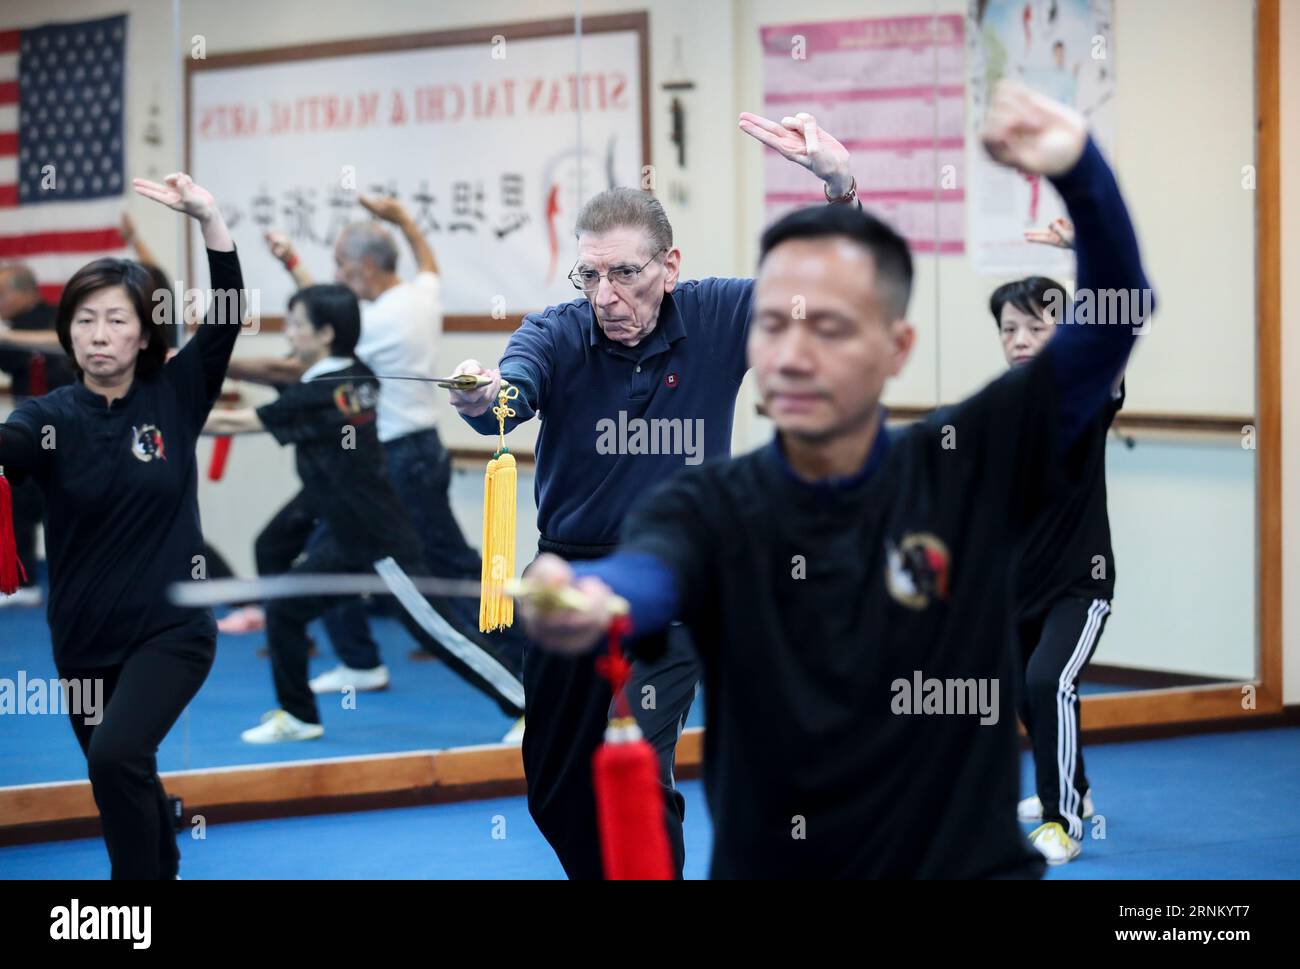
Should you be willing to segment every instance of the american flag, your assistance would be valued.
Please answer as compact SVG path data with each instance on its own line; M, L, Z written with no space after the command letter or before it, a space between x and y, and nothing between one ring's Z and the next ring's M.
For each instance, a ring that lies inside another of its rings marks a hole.
M23 262L36 274L44 299L56 303L64 283L84 263L104 255L126 255L119 225L125 195L123 119L126 16L116 16L98 20L47 25L29 29L0 31L0 263Z

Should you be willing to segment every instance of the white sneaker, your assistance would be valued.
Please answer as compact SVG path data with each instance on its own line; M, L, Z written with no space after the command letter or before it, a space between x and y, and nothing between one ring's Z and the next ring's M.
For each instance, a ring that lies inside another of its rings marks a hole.
M500 743L507 744L521 744L523 738L525 726L525 718L521 716L502 739Z
M1049 865L1058 865L1063 864L1079 856L1081 852L1081 844L1069 836L1058 822L1050 822L1035 829L1029 836L1031 843L1044 857Z
M390 675L386 666L382 665L370 670L361 670L340 665L308 681L313 694L337 693L349 688L362 692L377 691L387 689L390 683Z
M1039 796L1031 796L1019 802L1017 808L1017 819L1023 822L1041 821L1043 816L1042 804ZM1090 789L1084 793L1081 819L1086 820L1091 818L1095 812L1095 808Z
M324 729L322 725L305 723L283 710L275 710L263 715L260 726L241 732L241 739L245 742L259 744L316 739L323 735Z
M43 604L43 593L39 586L22 587L10 596L0 595L0 608L11 607L37 607Z

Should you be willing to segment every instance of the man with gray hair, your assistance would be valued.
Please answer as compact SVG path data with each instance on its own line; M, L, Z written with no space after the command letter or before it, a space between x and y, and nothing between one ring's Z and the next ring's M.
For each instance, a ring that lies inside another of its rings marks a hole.
M451 393L452 405L482 434L496 434L498 423L491 410L503 379L520 390L506 430L537 415L541 421L536 453L539 550L574 559L598 559L616 547L620 525L644 495L685 465L729 454L736 397L747 368L745 353L752 279L678 280L682 257L663 207L651 194L617 187L589 199L576 220L577 262L569 277L583 297L526 316L510 339L496 370L467 359L454 372L487 375L492 382L476 391ZM610 696L591 655L569 658L529 646L524 663L526 719L523 752L530 812L571 878L603 877L590 763L610 717ZM684 860L682 829L684 801L672 784L675 750L699 681L699 666L682 626L641 644L626 695L643 733L659 754L669 837L679 878ZM805 113L776 122L747 113L740 116L740 129L823 179L827 202L851 203L856 197L847 150Z
M64 352L58 344L54 323L55 307L42 299L37 279L29 267L19 262L0 266L0 369L11 376L11 392L17 405L21 398L44 395L48 391L72 382L73 377ZM41 522L44 504L41 492L34 482L27 480L13 486L13 520L16 545L20 560L27 569L26 581L17 593L8 597L0 596L0 606L36 606L42 602L41 591L36 579L35 556L37 529Z
M40 396L52 389L72 382L73 378L64 353L58 342L54 327L55 307L44 301L35 275L29 267L19 262L0 266L0 369L8 373L12 379L11 392L16 397Z

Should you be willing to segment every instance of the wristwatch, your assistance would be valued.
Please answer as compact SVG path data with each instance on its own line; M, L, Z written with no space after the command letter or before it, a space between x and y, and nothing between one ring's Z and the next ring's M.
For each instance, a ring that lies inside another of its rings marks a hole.
M856 197L856 178L851 175L851 183L850 187L846 193L839 197L832 197L829 193L829 185L824 183L823 188L827 202L833 204L849 204L855 201Z

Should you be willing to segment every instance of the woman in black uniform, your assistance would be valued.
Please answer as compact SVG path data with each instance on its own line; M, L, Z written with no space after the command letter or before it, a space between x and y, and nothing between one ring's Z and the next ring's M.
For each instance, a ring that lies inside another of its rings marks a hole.
M214 300L196 336L168 362L161 299L146 268L131 260L99 259L81 268L64 287L56 319L57 334L76 371L77 382L20 406L0 428L0 467L35 479L46 499L46 538L50 580L48 616L55 659L61 678L102 680L104 708L90 716L72 709L72 725L86 758L114 878L169 879L177 876L179 855L155 758L158 746L206 678L215 654L216 629L211 611L174 607L164 597L168 584L205 576L197 498L196 441L221 386L244 313L243 283L234 244L212 196L184 174L172 174L162 184L136 179L135 191L199 221L207 251Z
M1105 403L1066 455L1071 484L1057 492L1027 534L1019 567L1014 619L1023 676L1018 683L1018 710L1032 741L1037 794L1019 802L1019 820L1038 823L1029 838L1050 864L1061 865L1080 855L1086 822L1094 810L1081 752L1078 683L1104 632L1114 594L1115 568L1107 506L1105 459L1107 434L1124 401L1123 374L1119 375ZM1013 367L1027 365L1053 338L1058 318L1052 307L1063 305L1065 288L1048 277L1030 277L1001 285L990 297L990 310L997 325L1007 363ZM1051 229L1062 241L1074 233L1066 220L1058 220Z

